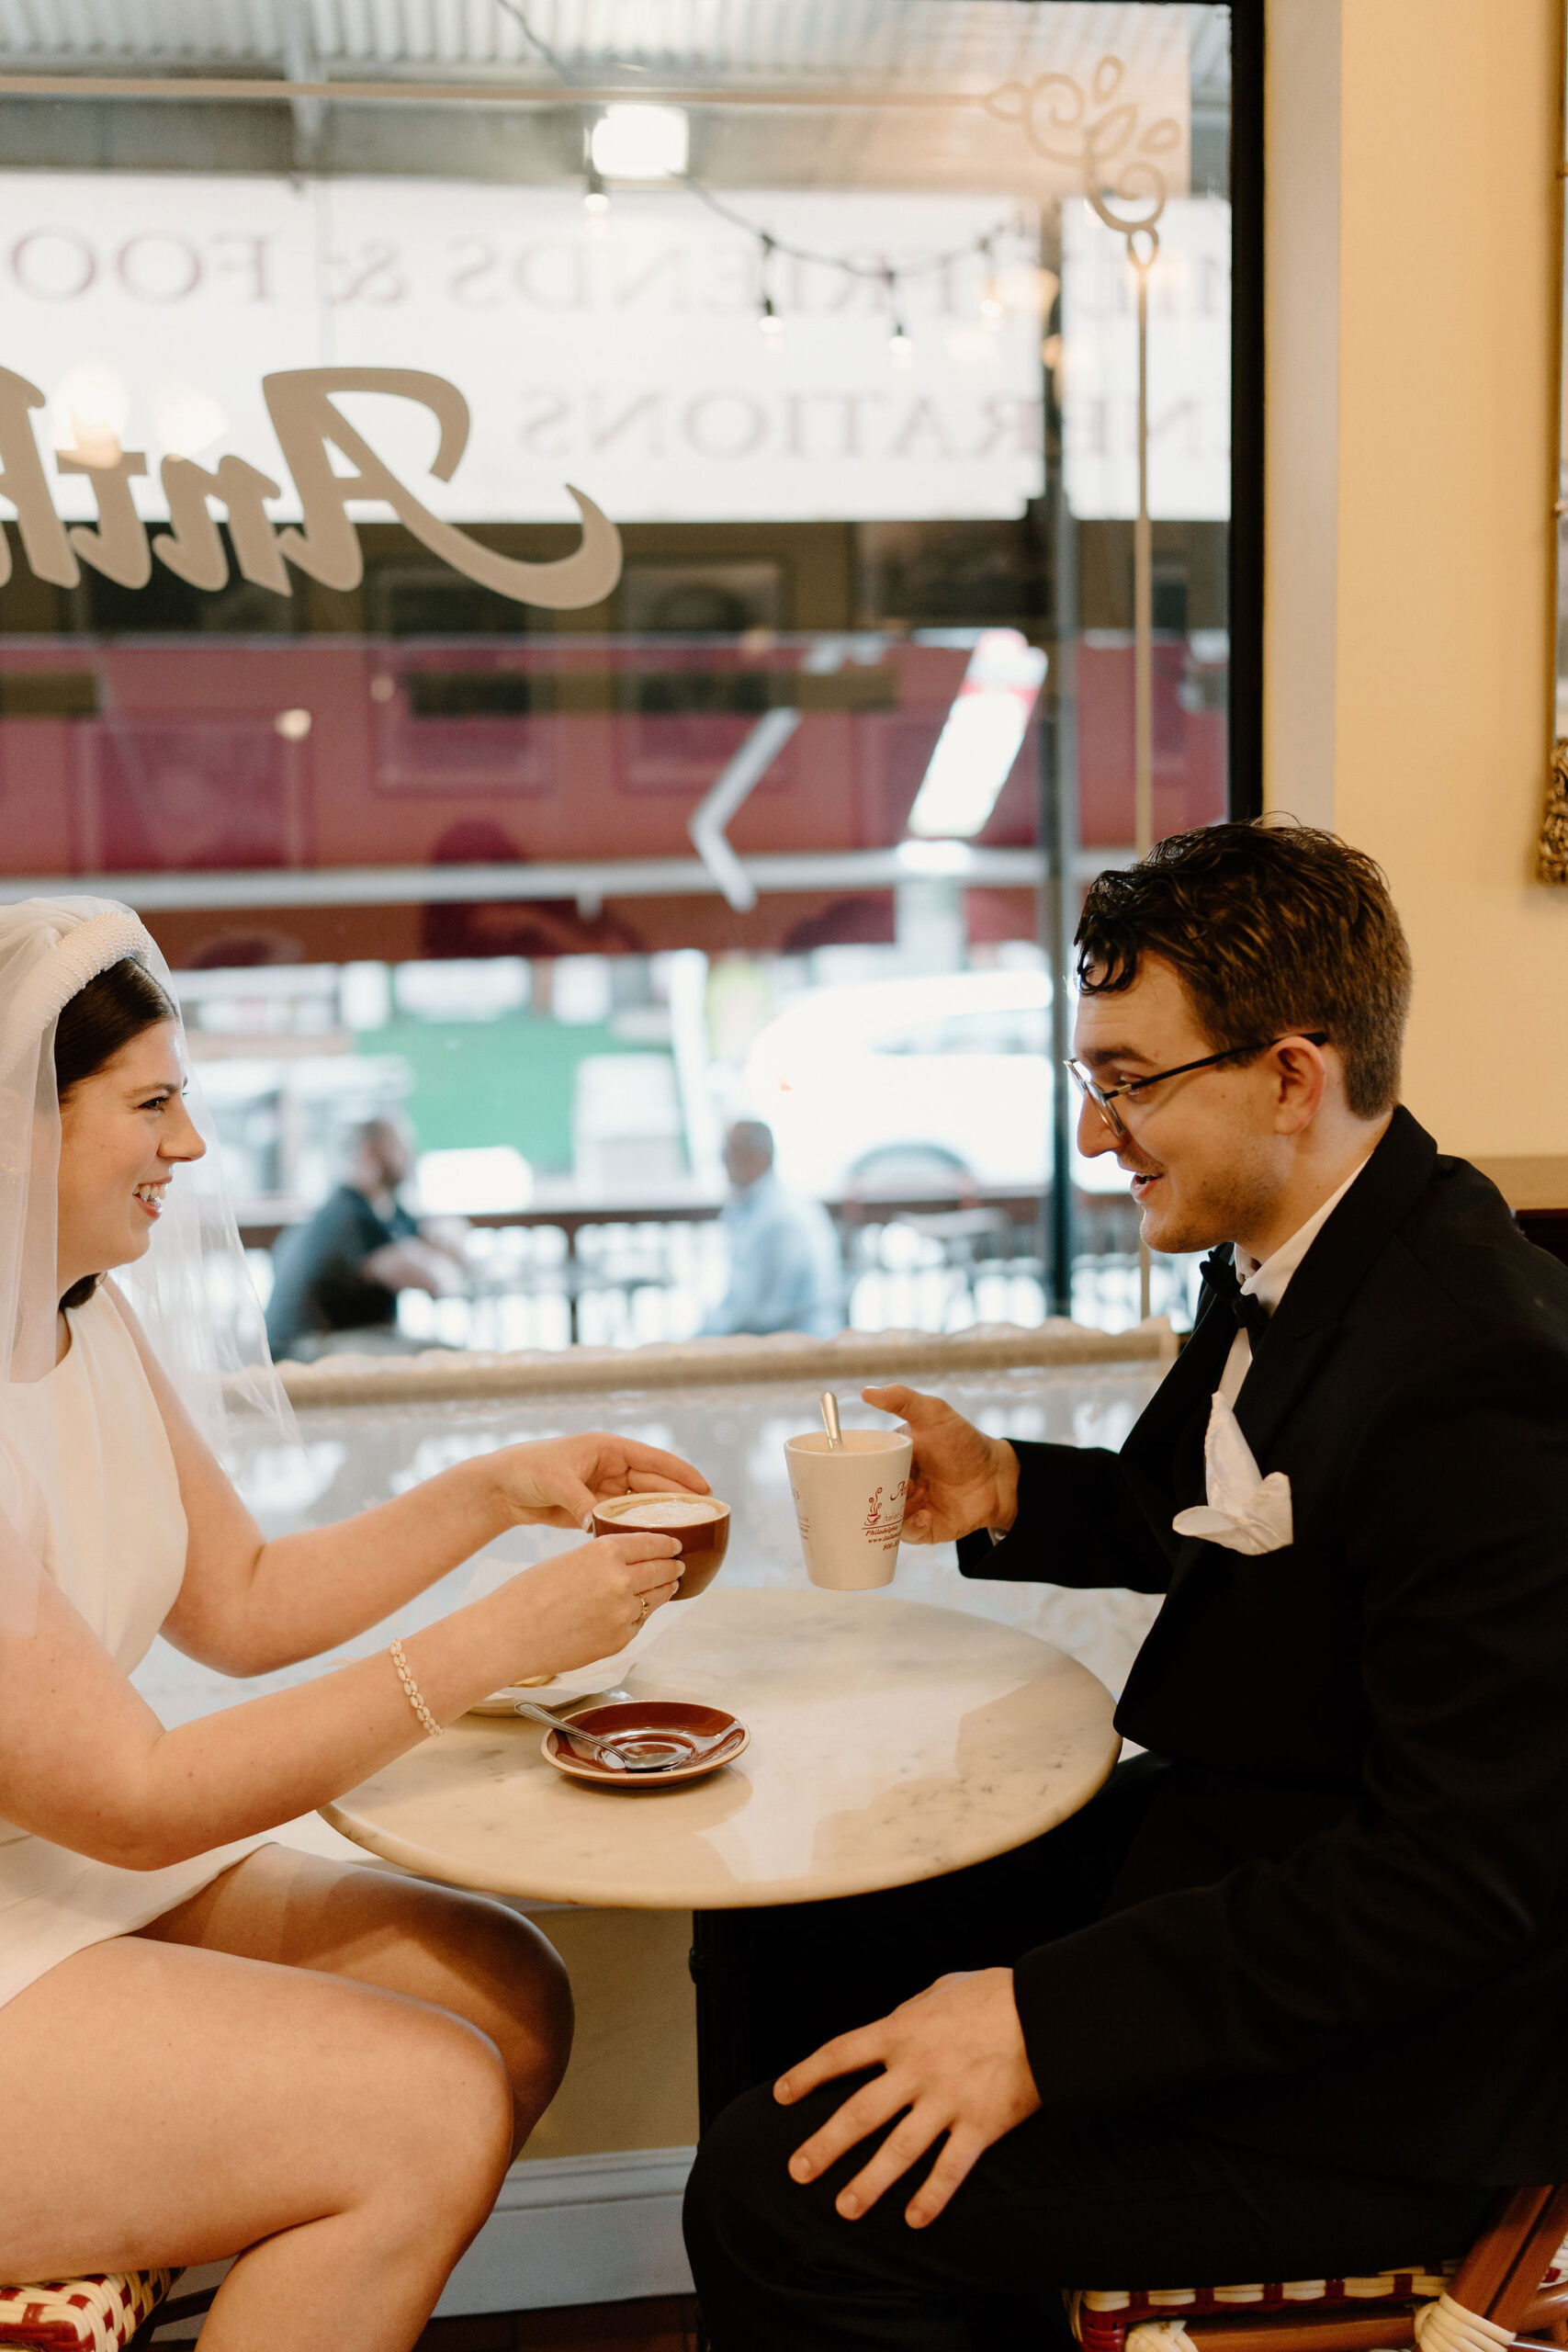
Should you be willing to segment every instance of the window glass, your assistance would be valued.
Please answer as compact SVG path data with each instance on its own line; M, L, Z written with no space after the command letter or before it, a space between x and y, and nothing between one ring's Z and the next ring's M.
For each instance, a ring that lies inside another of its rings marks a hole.
M826 1200L840 1224L846 1314L862 1324L1036 1318L1054 1306L1114 1326L1139 1311L1135 1223L1114 1163L1075 1151L1054 1073L1071 1009L1052 990L1077 888L1140 842L1226 813L1229 695L1230 29L1226 7L1064 0L858 0L671 17L571 0L376 11L100 0L90 15L39 7L5 31L4 133L0 447L9 569L0 587L0 888L101 888L141 907L175 967L264 1288L276 1240L336 1183L365 1120L406 1117L421 1159L407 1196L422 1213L478 1217L467 1287L397 1304L406 1335L505 1346L676 1336L697 1328L725 1286L723 1138L737 1117L769 1122L785 1185ZM998 1220L988 1255L939 1221L979 1208ZM1183 1311L1185 1272L1156 1267L1152 1303ZM1139 280L1145 295L1146 430L1140 443ZM1146 740L1137 727L1140 643L1150 686Z

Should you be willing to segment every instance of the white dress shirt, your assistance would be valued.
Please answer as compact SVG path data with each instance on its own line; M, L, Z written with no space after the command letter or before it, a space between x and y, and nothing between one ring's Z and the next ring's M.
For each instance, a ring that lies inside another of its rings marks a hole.
M1291 1280L1321 1229L1367 1164L1365 1159L1315 1213L1264 1261L1256 1261L1237 1244L1234 1245L1235 1264L1242 1295L1259 1298L1270 1317L1276 1311ZM1224 1368L1218 1392L1233 1408L1252 1361L1251 1337L1245 1327L1238 1327Z
M1267 1260L1258 1262L1237 1244L1232 1245L1241 1292L1260 1298L1270 1317L1277 1309L1292 1278L1327 1220L1368 1163L1364 1159L1330 1197ZM1225 1363L1217 1392L1233 1409L1252 1360L1251 1337L1245 1327L1238 1327ZM1001 1543L1005 1531L989 1530L992 1545Z

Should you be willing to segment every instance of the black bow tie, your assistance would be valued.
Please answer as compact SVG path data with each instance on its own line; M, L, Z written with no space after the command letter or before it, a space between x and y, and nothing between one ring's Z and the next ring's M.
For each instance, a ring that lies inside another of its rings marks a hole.
M1213 1251L1202 1261L1200 1269L1201 1279L1240 1328L1246 1329L1255 1343L1269 1329L1269 1315L1260 1297L1242 1292L1231 1250L1224 1248Z

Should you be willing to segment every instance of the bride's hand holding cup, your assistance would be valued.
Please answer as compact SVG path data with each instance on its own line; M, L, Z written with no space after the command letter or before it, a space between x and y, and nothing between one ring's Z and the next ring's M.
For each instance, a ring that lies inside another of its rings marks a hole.
M592 1527L595 1505L605 1498L640 1492L669 1494L672 1489L705 1498L711 1489L700 1472L679 1456L637 1441L602 1430L502 1447L485 1458L486 1470L512 1522L585 1529Z
M511 1577L494 1600L504 1616L505 1679L520 1682L572 1669L622 1650L651 1612L678 1590L681 1540L658 1529L627 1529L566 1550ZM709 1485L695 1467L671 1453L603 1430L500 1447L475 1465L491 1488L496 1515L506 1524L530 1523L592 1532L595 1507L604 1498L638 1491L707 1496Z
M515 1626L514 1645L506 1637L505 1679L513 1682L568 1671L622 1650L656 1608L671 1599L679 1588L680 1539L657 1531L637 1531L600 1538L553 1555L511 1578L491 1601Z

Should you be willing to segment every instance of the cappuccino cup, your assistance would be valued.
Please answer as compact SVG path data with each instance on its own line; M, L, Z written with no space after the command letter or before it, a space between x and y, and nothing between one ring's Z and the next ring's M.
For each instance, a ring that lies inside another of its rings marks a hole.
M672 1600L688 1600L704 1591L716 1575L727 1553L729 1530L729 1506L717 1498L671 1491L625 1495L596 1504L592 1521L595 1535L649 1531L674 1536L681 1544L679 1558L671 1563L672 1572L678 1569L681 1582Z
M906 1431L843 1430L840 1447L831 1449L824 1432L807 1433L785 1441L786 1462L808 1576L818 1588L849 1590L867 1589L891 1583L896 1569L913 1444Z

